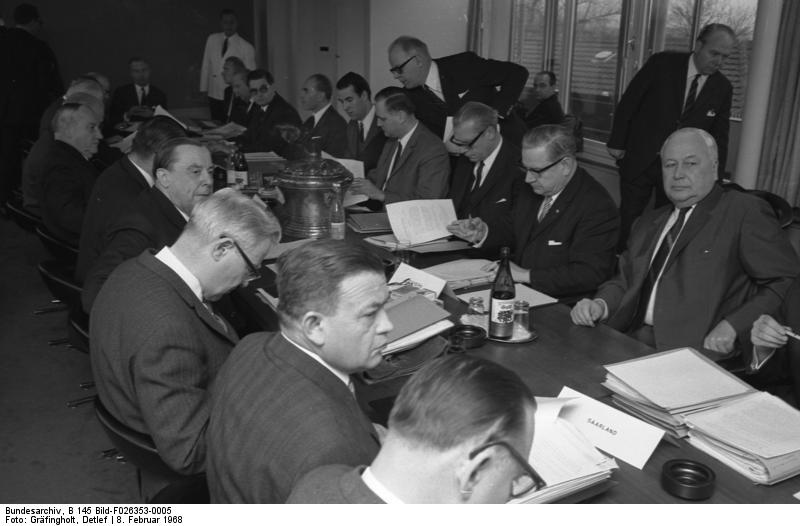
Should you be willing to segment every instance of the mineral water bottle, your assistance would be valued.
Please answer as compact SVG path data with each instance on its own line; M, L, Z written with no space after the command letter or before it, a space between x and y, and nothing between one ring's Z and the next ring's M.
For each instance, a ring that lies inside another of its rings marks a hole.
M501 260L495 280L492 288L490 309L489 336L496 339L509 339L513 334L515 289L509 263L510 249L504 246L501 250Z

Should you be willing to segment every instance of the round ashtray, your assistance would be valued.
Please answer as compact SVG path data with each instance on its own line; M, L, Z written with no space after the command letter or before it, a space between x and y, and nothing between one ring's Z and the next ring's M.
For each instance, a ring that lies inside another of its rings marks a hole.
M662 468L661 483L663 489L672 495L685 500L706 500L713 494L715 487L715 474L713 470L702 463L685 459L673 459L665 463Z
M450 335L451 339L455 337L460 339L464 348L469 349L480 347L485 343L487 336L486 331L481 327L473 325L457 325L451 330Z

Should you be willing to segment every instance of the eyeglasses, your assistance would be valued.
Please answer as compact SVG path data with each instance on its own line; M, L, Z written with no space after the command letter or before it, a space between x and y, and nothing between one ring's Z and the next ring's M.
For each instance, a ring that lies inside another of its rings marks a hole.
M539 176L543 173L556 165L562 161L567 157L564 156L542 168L539 169L526 167L523 165L520 167L525 171L527 175L535 174L535 175Z
M450 142L458 147L462 148L467 150L472 148L474 145L480 138L488 129L490 127L486 127L474 138L468 143L463 143L456 140L454 133L450 138Z
M251 95L255 95L259 93L264 94L268 93L270 86L266 85L263 85L258 88L252 88L248 91Z
M247 283L260 278L261 276L261 272L248 257L237 242L236 240L224 234L220 237L228 237L232 242L234 246L244 261L248 268L249 272L246 278Z
M538 490L546 486L546 483L536 471L522 455L506 441L498 440L500 441L491 441L473 450L469 455L470 461L481 452L491 447L500 446L506 449L518 464L522 466L525 472L515 478L512 482L511 498L516 498L520 497L532 490Z
M417 58L417 56L413 55L400 65L390 68L389 72L394 75L398 75L402 73L404 68L412 59Z

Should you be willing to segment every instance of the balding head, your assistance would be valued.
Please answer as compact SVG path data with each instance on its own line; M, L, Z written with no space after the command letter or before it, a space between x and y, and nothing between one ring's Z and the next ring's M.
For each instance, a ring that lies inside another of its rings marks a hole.
M388 48L388 58L392 75L405 87L409 89L424 85L431 65L432 60L426 44L417 38L408 36L401 36L394 40Z
M695 128L684 128L672 133L665 142L661 151L661 155L664 189L667 196L674 205L679 208L691 206L700 201L708 195L714 187L717 177L718 156L716 144L712 136L703 130Z
M93 111L99 122L103 122L105 107L103 101L95 96L86 93L76 92L65 97L64 103L76 103L87 107Z
M81 76L72 81L65 95L65 99L76 93L82 93L90 95L100 100L104 100L105 92L103 87L100 82L94 78L89 76Z

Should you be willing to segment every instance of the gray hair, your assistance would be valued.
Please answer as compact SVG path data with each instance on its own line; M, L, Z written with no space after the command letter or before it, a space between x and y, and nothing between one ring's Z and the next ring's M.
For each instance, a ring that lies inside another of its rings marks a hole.
M497 111L489 106L479 102L471 101L463 105L454 116L453 123L456 126L460 125L465 122L472 122L476 124L478 128L485 129L491 126L496 126L498 123L498 118Z
M659 154L663 158L664 151L667 145L675 136L687 134L691 134L699 136L706 147L707 151L712 163L718 163L718 148L715 140L711 134L704 130L697 128L688 127L686 128L681 128L670 134L663 144Z
M549 156L553 159L566 156L575 157L577 153L577 145L575 137L572 130L560 125L543 125L534 128L527 132L523 138L522 145L522 150L541 147L546 147Z
M427 45L418 38L410 36L400 36L393 41L388 48L389 53L394 48L398 47L407 53L416 53L420 55L420 58L430 58L430 54Z

